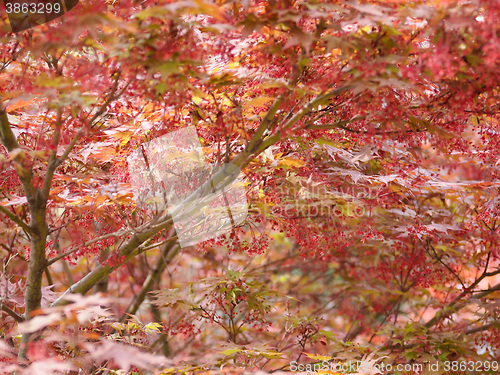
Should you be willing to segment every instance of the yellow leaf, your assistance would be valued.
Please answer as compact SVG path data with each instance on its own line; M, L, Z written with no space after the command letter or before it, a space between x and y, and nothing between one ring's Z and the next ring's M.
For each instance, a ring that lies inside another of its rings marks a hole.
M161 327L161 324L153 322L146 324L144 327L145 330L151 332L159 332Z
M314 360L324 361L328 361L333 359L334 358L330 356L326 356L317 354L304 353L306 356Z
M192 99L193 103L197 105L204 99L198 96L194 95L193 94Z
M259 199L263 199L265 196L264 192L262 188L260 188L259 191Z
M303 160L290 158L286 158L279 160L278 165L280 167L286 167L290 168L297 167L297 168L303 166L305 162Z
M115 322L113 322L109 324L110 326L121 333L125 327L125 325L121 323Z
M394 192L399 195L406 199L408 198L403 192L403 190L399 185L392 182L390 183L389 184L389 189L393 192Z
M262 108L267 106L265 105L274 99L272 97L268 97L262 96L263 97L258 97L251 99L243 105L247 108L250 107L255 107Z
M130 321L129 323L128 321L128 325L129 329L136 329L141 328L134 322Z
M202 0L195 0L196 5L198 6L198 10L202 13L204 13L214 18L219 20L223 19L222 15L221 8L215 5L208 3L207 3Z
M122 139L129 140L133 134L131 131L118 131L114 133L108 133L108 135L114 138L124 140Z
M371 25L367 25L365 26L360 28L358 32L361 33L363 32L368 34L372 33L373 29L372 31L372 27Z
M232 61L227 64L225 68L228 69L234 69L239 68L240 65L238 61Z

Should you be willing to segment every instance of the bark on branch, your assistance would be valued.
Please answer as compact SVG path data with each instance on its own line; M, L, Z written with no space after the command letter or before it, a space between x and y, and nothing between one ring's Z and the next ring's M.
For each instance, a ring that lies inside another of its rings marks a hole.
M175 242L171 242L164 245L160 254L159 255L155 265L148 275L141 288L138 294L135 296L122 316L120 320L121 322L125 321L128 316L136 313L141 305L144 301L148 292L152 290L153 286L157 283L166 267L176 255L181 247Z
M424 326L427 328L429 328L433 326L449 315L456 312L466 306L467 306L467 303L461 300L455 300L436 313L432 319L427 322ZM479 299L485 297L490 294L496 291L500 290L500 283L488 289L479 293L474 295L474 299Z

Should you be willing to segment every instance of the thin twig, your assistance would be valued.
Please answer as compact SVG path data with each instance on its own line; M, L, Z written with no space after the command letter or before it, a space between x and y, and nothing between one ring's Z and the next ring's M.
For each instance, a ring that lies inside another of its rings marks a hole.
M88 241L81 244L77 247L71 249L61 254L60 254L53 258L47 261L47 266L49 266L75 252L84 247L101 240L113 237L117 238L121 237L125 234L133 232L131 228L126 230L122 230L108 234L100 236Z

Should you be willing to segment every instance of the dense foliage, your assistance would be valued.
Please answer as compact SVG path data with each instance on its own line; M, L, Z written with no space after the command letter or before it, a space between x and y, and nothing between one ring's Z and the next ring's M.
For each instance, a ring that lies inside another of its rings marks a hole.
M496 0L435 1L195 0L89 0L50 23L12 35L5 23L1 37L0 78L1 197L0 208L0 372L21 374L208 373L270 372L306 369L305 364L361 361L394 366L382 373L419 373L413 369L396 370L396 365L440 363L433 373L494 373L500 359L499 292L500 223L499 116L500 3ZM243 171L250 212L244 222L224 235L187 248L179 247L169 212L136 202L126 158L143 144L178 129L195 125L208 163L231 163Z

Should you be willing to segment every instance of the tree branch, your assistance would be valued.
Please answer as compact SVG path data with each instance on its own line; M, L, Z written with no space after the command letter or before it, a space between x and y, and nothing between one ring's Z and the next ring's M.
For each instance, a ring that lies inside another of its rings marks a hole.
M262 138L265 132L274 119L275 114L284 100L284 95L279 95L275 101L271 106L262 120L260 125L253 135L246 148L247 152L250 152L262 142Z
M120 97L133 80L130 80L120 92L118 95L115 95L118 88L119 79L120 79L122 72L117 70L114 82L112 87L110 93L103 104L99 109L94 115L89 122L90 126L101 114L103 114L106 109L109 105L113 101Z
M356 133L362 133L361 131L353 129L351 129L345 126L346 125L352 123L352 122L364 119L367 116L358 116L360 117L355 117L349 120L345 120L332 123L316 125L313 125L313 123L311 123L305 126L306 129L315 130L327 130L337 128L351 132Z
M62 127L62 111L59 107L53 141L55 149L51 154L49 160L48 167L41 192L42 197L47 200L50 193L50 189L55 171L68 157L71 152L74 148L85 128L84 125L79 129L74 137L63 153L60 157L56 156L60 135L60 131ZM100 107L90 120L87 126L92 126L93 122L102 114L111 103L113 101L120 97L132 81L129 81L121 91L116 95L121 74L119 70L116 74L112 88L105 102Z
M500 323L497 321L496 321L474 328L469 329L464 333L469 334L473 334L475 333L484 331L489 329L493 327L500 327Z
M9 152L17 148L20 148L16 138L11 129L6 110L4 103L0 99L0 135L2 142L5 146Z
M147 294L158 280L166 267L179 251L180 247L177 242L171 242L164 245L162 250L158 257L155 265L148 275L141 288L138 294L135 296L122 316L120 320L122 323L128 317L126 316L135 314L145 299Z
M49 266L62 259L68 256L82 248L91 244L99 241L105 239L113 237L117 238L122 236L133 231L130 229L126 229L128 230L122 230L97 237L91 240L85 242L77 247L71 249L48 260L46 264L48 266Z
M9 152L11 152L16 149L21 149L16 137L12 131L11 126L9 121L4 103L0 99L0 137L3 144ZM32 204L35 202L36 196L36 190L31 183L32 171L25 170L24 166L22 166L18 161L14 160L16 171L22 184L27 198L29 203Z
M102 263L95 268L85 276L66 290L52 305L53 306L59 305L64 303L64 296L69 293L79 293L83 294L87 292L102 279L118 268L140 252L138 251L145 242L163 230L169 228L172 224L172 218L163 217L165 218L154 225L146 225L141 228L137 228L132 237L123 244L119 250L119 255L125 257L124 261L118 264L111 266Z
M0 309L2 310L12 317L19 323L23 322L25 319L20 315L11 309L1 301L0 302Z
M141 252L140 248L147 241L161 231L171 227L173 223L172 218L178 215L189 215L198 209L196 204L200 198L206 197L214 187L223 188L236 179L238 174L222 168L182 202L171 212L168 212L158 219L154 225L148 224L138 228L132 237L120 246L119 254L125 257L124 261L117 265L112 266L101 264L80 280L67 289L52 305L58 305L64 303L64 296L68 293L86 293L98 282L126 262ZM262 140L262 135L272 121L283 99L278 97L266 115L267 120L262 122L257 132L253 136L245 150L241 152L230 163L242 170L257 155L281 139L281 134L274 134ZM327 93L319 95L307 104L286 122L285 129L290 127L305 116L310 110L322 102L348 90L350 86L346 86Z
M62 119L62 108L58 106L57 112L57 116L53 138L52 144L53 149L50 154L46 174L44 180L43 186L41 192L42 197L47 200L49 195L54 173L58 165L57 162L57 148L59 144L60 137L63 120Z
M2 205L0 203L0 211L4 213L7 216L14 222L20 226L23 230L29 234L33 233L31 228L18 216L10 211Z
M432 327L443 319L451 312L455 313L459 310L467 305L465 302L460 302L459 297L443 308L436 313L432 319L427 322L424 326L428 328ZM474 296L475 299L479 299L484 297L496 291L500 290L500 283L486 290L481 292ZM464 294L462 292L461 296Z
M284 129L289 129L306 115L315 107L321 104L321 103L341 94L350 89L350 86L347 85L342 87L335 89L329 92L318 95L301 108L298 112L287 121L283 126Z

